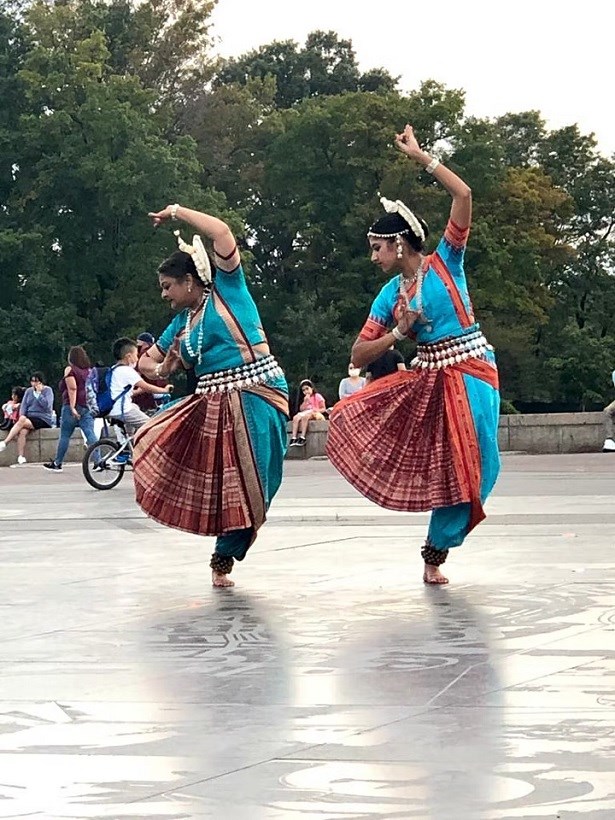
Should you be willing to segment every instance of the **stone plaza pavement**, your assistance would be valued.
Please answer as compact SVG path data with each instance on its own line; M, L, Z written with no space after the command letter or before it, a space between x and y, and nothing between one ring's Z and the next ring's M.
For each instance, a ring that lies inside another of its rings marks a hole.
M165 529L144 518L134 505L130 476L108 493L89 489L75 464L51 475L36 465L1 470L0 543L0 817L54 818L288 820L383 818L434 820L615 820L615 455L527 456L508 454L486 520L448 561L449 588L427 588L422 585L418 552L428 516L387 513L356 495L324 460L288 463L284 484L248 560L236 568L234 590L211 590L207 565L213 542Z

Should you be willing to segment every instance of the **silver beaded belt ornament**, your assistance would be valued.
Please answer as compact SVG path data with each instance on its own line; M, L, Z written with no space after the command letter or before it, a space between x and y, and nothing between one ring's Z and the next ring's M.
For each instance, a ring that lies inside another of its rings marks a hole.
M201 375L196 390L196 394L204 394L222 392L229 392L265 382L274 377L283 376L283 371L272 354L259 359L255 362L229 369Z
M417 346L417 354L411 363L411 368L439 369L457 364L472 358L482 358L487 351L494 351L480 329L465 335L447 338L435 343Z

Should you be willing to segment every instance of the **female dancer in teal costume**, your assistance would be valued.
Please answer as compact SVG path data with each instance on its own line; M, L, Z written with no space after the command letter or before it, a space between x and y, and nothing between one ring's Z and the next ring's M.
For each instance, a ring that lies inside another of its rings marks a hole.
M145 377L167 377L181 366L195 368L198 384L195 394L175 402L139 430L135 442L134 470L137 502L149 516L166 525L197 534L218 536L211 562L213 586L233 586L228 576L235 560L243 560L264 520L270 503L280 485L287 440L288 390L282 371L271 354L255 303L247 288L235 240L228 226L217 218L175 204L150 215L156 226L168 219L181 219L213 242L215 272L198 234L189 246L177 234L180 249L159 266L159 279L163 297L178 313L156 343L140 360L139 367Z
M425 583L438 584L448 583L439 568L451 548L461 545L469 531L484 518L482 505L494 486L499 470L497 435L499 412L498 378L494 355L474 318L462 262L471 220L471 190L455 173L421 150L410 125L395 138L397 147L432 173L452 196L450 219L434 254L422 256L428 226L401 202L382 201L388 214L373 224L368 234L373 261L387 273L397 272L376 297L367 320L352 349L351 360L361 368L377 358L396 341L411 335L419 345L410 370L386 376L336 405L331 416L327 452L335 467L364 495L385 508L409 511L432 511L427 539L422 549Z

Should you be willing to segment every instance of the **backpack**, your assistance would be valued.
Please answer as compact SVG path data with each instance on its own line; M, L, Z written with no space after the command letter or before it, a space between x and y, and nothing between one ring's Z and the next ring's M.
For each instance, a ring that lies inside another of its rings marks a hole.
M106 416L111 410L116 400L125 395L130 389L132 385L127 385L118 396L112 397L111 392L111 378L114 367L92 367L86 379L85 385L86 403L88 408L94 417L98 418Z

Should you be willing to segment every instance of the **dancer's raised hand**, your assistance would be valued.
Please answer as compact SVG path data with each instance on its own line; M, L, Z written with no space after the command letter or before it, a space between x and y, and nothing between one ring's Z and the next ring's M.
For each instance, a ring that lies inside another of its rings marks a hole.
M157 227L161 224L167 220L172 218L172 205L169 205L160 211L156 212L149 212L147 216L153 220L154 227Z
M409 156L415 158L421 157L423 153L414 134L413 127L407 123L403 132L395 135L395 143L398 149Z

